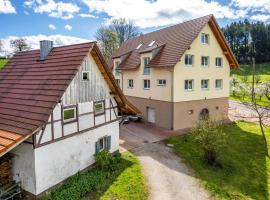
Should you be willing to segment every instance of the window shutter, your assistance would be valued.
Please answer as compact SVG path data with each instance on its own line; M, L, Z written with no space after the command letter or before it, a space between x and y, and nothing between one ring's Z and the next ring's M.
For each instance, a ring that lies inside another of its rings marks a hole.
M106 138L107 142L106 140L107 146L107 148L106 146L107 150L111 150L111 136L107 136Z
M95 150L96 148L95 152L96 154L99 153L100 149L100 146L98 140L95 144Z

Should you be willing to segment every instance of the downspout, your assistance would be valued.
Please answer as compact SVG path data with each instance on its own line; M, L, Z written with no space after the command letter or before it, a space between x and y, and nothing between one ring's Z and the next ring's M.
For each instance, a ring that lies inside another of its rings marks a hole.
M171 114L172 112L171 121L171 130L175 129L174 128L174 66L173 69L169 72L171 72L171 102L172 110Z

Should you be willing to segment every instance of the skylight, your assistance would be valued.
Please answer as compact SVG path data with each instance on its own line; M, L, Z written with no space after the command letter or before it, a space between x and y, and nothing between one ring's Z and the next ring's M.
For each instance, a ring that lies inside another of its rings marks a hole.
M136 48L137 49L139 49L143 44L144 43L140 43Z
M151 42L148 46L150 47L156 42L154 40L152 41Z

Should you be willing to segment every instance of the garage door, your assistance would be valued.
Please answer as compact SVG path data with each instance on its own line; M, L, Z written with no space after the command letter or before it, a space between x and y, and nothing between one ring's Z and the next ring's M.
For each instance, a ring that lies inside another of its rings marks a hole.
M148 107L147 110L148 118L148 122L155 123L155 109L153 108Z

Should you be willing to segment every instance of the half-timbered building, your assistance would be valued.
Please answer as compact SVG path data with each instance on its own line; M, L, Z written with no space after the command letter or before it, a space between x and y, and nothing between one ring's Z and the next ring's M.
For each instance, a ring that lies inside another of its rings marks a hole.
M0 72L0 153L1 159L5 157L7 153L12 156L12 179L21 183L23 189L37 196L75 173L88 167L94 163L94 154L103 149L107 149L112 153L118 151L119 137L119 112L136 113L137 109L128 102L122 93L101 54L95 42L58 47L53 47L52 41L41 41L40 49L17 53Z

